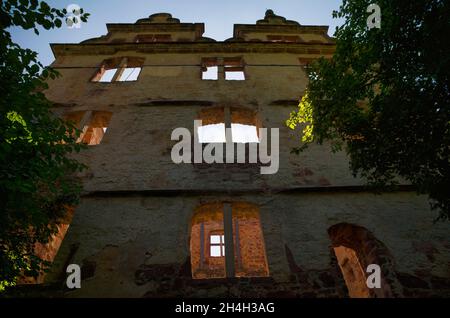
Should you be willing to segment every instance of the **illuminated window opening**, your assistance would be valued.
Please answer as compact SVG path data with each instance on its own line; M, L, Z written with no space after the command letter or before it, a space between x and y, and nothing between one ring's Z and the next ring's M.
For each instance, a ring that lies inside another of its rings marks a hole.
M238 58L225 58L224 61L224 66L225 80L238 81L242 81L246 79L246 78L244 70L244 63L242 58L240 57L236 57Z
M224 235L222 234L211 234L210 237L210 256L213 257L225 257L225 242Z
M244 71L244 63L242 57L228 57L224 58L219 57L215 58L202 58L202 80L216 80L239 81L246 80L246 75Z

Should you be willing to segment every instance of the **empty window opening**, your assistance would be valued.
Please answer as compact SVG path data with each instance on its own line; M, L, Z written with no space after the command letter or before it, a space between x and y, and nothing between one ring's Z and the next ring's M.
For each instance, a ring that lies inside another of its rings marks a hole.
M236 80L241 81L246 79L244 71L244 63L242 59L243 58L237 57L239 58L225 58L224 60L224 64L225 80Z
M227 203L231 210L230 214L225 213L225 203L216 203L204 204L197 208L192 220L190 244L192 275L194 279L225 278L230 269L226 266L233 266L234 277L263 277L270 276L265 251L265 247L258 207L252 204L243 202ZM232 254L228 256L226 252L228 240L232 242ZM229 227L225 226L225 222L229 222Z
M124 68L122 74L119 76L118 81L136 81L140 73L141 69L141 67L135 67L133 68Z
M225 244L224 235L222 234L211 234L210 237L210 256L213 257L224 257L225 255Z
M227 57L228 58L202 58L202 80L245 80L246 76L244 70L244 63L242 57L235 57L231 58Z
M204 68L202 74L202 80L218 80L218 66L208 66Z
M142 68L144 60L143 58L135 57L116 57L118 58L113 58L103 61L101 66L92 79L93 82L98 82L107 83L116 82L135 81L137 80Z
M201 111L198 119L202 120L202 126L198 127L197 131L200 143L223 143L227 142L226 137L226 127L231 129L231 142L238 143L259 143L259 131L260 123L254 111L248 109L231 107L225 107L209 108ZM230 115L228 118L228 122L225 123L225 110L230 111Z

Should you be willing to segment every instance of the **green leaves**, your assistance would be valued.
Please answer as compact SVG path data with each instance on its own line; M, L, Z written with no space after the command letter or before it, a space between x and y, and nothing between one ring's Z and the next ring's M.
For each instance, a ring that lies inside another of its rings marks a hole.
M309 128L317 144L327 140L333 145L344 145L349 156L352 172L367 179L370 185L386 189L395 183L395 179L399 176L416 186L418 193L428 194L432 207L440 211L439 218L450 218L450 158L450 132L448 126L450 115L450 49L447 38L450 31L450 3L437 0L396 1L386 0L377 1L382 13L381 29L368 29L366 23L368 2L361 0L344 1L338 12L333 13L334 17L344 18L346 22L336 30L336 50L332 60L320 59L309 67L308 104L301 104L297 112L291 115L288 124L305 122L311 110L314 125ZM310 131L303 129L302 134L305 139Z
M59 19L55 19L55 21L54 22L56 27L59 28L61 27L62 23L63 22Z
M313 132L314 130L313 109L310 101L308 98L308 94L306 93L299 104L298 112L291 112L290 117L286 122L286 124L289 128L294 129L300 124L306 124L302 131L302 136L301 141L304 143L309 143L313 142L314 138Z
M50 110L52 106L43 92L48 86L45 80L57 78L57 72L50 68L44 68L37 59L37 54L30 50L21 48L13 42L6 28L13 25L27 29L32 28L37 35L39 26L48 29L62 26L60 18L62 11L50 8L46 3L34 0L2 1L0 8L0 14L2 18L2 29L0 36L0 111L0 292L14 284L20 275L36 275L45 268L46 263L34 255L36 242L48 242L48 237L56 231L56 225L67 212L68 207L77 203L81 187L74 174L85 166L66 156L70 153L80 151L81 145L75 144L75 137L66 132L72 127L53 115Z

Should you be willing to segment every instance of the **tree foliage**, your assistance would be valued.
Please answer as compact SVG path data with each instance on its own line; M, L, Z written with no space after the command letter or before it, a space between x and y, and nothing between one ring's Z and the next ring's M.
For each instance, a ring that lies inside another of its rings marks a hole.
M450 217L450 44L450 2L441 0L376 0L381 9L381 28L367 28L367 7L373 1L355 0L344 0L338 12L333 13L334 17L344 18L345 22L335 30L336 50L332 59L319 59L308 68L309 82L308 93L301 102L299 111L293 113L287 124L293 128L307 119L305 114L313 119L309 141L313 140L318 143L331 142L335 150L344 148L349 155L351 168L354 174L366 178L370 184L382 189L396 185L399 176L412 183L420 194L428 194L432 208L439 211L439 218L446 219ZM302 150L305 145L294 150ZM303 109L307 105L309 109Z
M72 175L84 167L66 154L80 150L81 145L75 143L77 133L73 135L66 132L75 128L54 116L50 111L51 104L46 98L43 92L47 87L46 81L58 77L57 72L40 64L36 53L31 50L22 48L12 41L8 28L17 27L32 29L39 35L38 27L49 29L60 27L67 11L51 8L47 3L35 0L11 0L1 2L0 13L0 200L0 292L9 286L13 286L20 275L35 276L48 265L34 254L35 243L47 243L51 235L55 233L57 223L65 216L68 207L76 203L79 195L80 185ZM86 20L88 14L84 14L82 19Z

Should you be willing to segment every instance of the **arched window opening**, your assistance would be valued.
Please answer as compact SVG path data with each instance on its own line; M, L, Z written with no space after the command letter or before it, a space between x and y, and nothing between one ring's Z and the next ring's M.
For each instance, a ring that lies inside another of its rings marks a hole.
M192 275L194 279L201 279L235 277L259 277L270 276L266 258L264 240L257 206L248 203L236 202L234 203L216 203L204 204L197 208L192 219L190 244Z
M339 223L329 228L328 231L337 260L349 293L350 297L360 298L375 297L393 297L391 286L386 279L385 274L395 273L394 264L393 260L389 252L382 242L376 239L372 233L363 227L347 223ZM385 271L380 273L380 288L369 288L366 283L368 276L367 269L370 264L376 264Z

